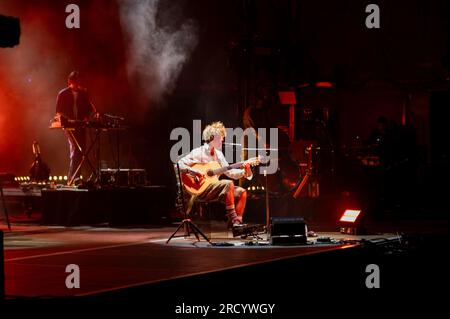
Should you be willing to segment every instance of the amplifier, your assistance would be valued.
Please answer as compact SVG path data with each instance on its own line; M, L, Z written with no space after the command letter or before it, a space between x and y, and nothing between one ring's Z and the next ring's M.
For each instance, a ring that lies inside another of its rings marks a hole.
M108 169L100 169L101 177L101 184L104 185L131 186L143 186L147 185L147 177L145 169L113 169L108 168Z
M19 183L15 181L15 175L11 173L0 173L0 186L5 187L14 187L19 185Z
M270 238L269 240L271 245L292 245L307 244L307 235L306 224L303 218L299 217L271 217L270 234Z
M3 232L4 231L0 230L0 305L3 299L4 301L5 295L5 283L4 264L4 258L3 245L4 237Z

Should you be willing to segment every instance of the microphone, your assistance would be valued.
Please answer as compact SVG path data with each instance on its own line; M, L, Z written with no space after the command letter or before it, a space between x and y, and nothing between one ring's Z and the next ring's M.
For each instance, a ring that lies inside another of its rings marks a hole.
M225 145L236 146L242 146L242 144L236 143L224 143L226 142L222 143Z
M111 114L104 113L103 116L114 119L122 120L126 120L124 119L126 118L118 116L114 115L109 115Z
M242 150L252 150L259 151L257 150L272 151L278 151L278 148L264 148L266 147L260 148L253 148L243 147ZM242 146L242 144L236 143L223 143L224 145L229 146Z

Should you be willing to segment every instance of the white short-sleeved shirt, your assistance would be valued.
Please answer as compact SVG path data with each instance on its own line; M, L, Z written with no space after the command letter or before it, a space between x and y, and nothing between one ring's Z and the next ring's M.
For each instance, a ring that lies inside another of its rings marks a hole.
M223 167L224 167L229 165L225 158L224 154L219 149L214 149L213 156L211 153L211 148L209 144L206 143L201 146L194 149L188 154L179 160L179 165L180 169L185 170L194 165L200 163L208 163L212 161L216 161ZM228 177L234 179L239 179L245 176L245 169L229 169L224 174ZM247 179L251 179L252 175L247 177Z

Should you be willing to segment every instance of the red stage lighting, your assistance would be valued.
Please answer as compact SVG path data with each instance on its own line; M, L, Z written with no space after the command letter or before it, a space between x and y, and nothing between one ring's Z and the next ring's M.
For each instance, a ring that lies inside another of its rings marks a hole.
M341 226L340 228L340 232L345 234L354 235L361 232L361 229L359 228L360 224L360 219L357 218L361 216L361 210L351 209L346 209L341 217L339 221Z
M279 94L280 104L285 105L293 105L297 104L296 97L296 95L294 91L279 91L278 94Z
M316 82L315 85L317 87L325 88L329 88L333 87L333 83L329 82Z
M342 222L347 222L354 223L359 216L361 212L361 210L346 209L340 220Z

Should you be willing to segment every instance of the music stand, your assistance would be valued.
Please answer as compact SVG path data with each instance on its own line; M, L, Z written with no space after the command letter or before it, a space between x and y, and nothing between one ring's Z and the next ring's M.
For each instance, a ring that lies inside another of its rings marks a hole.
M166 242L167 245L173 237L182 237L180 236L175 236L179 230L183 227L185 232L184 237L189 237L191 232L193 233L198 241L200 241L199 235L203 237L208 243L212 245L210 239L194 224L191 219L187 217L187 212L185 203L184 192L184 186L181 177L180 169L179 168L179 164L177 163L177 173L179 181L179 193L182 198L182 203L184 218L173 234L170 236Z

